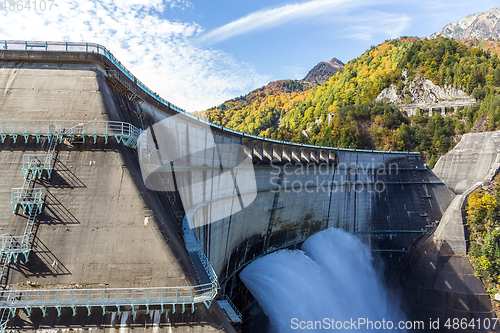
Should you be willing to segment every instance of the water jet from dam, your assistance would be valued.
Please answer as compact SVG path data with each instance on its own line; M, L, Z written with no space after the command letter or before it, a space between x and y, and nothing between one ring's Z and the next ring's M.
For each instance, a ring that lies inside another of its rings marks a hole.
M373 264L373 258L369 248L354 236L340 229L331 228L318 233L307 239L302 246L302 250L284 250L273 253L257 260L248 266L241 272L240 277L271 321L271 331L283 333L306 329L308 332L332 329L332 320L337 323L365 318L373 322L385 320L396 324L404 319L404 315L394 304ZM315 325L319 321L314 330L307 329L308 321ZM371 329L362 329L366 332Z

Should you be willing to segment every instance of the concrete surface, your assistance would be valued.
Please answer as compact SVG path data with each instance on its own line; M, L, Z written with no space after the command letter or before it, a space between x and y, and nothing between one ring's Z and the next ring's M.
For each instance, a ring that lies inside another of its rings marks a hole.
M7 284L20 285L29 282L52 288L72 286L105 287L142 287L194 285L198 283L181 239L176 220L165 194L148 191L143 184L135 151L111 140L106 145L103 138L96 143L70 143L66 141L56 147L56 159L52 179L42 181L38 186L46 187L46 205L41 216L29 262L11 265ZM94 64L0 62L0 108L3 119L123 120L140 127L140 122L134 113L137 107L109 88L104 79L104 70ZM9 137L0 149L0 163L3 169L0 175L0 203L0 213L4 218L0 222L1 229L19 235L27 220L23 215L13 215L10 206L10 188L22 186L22 153L44 152L44 143L36 144L34 137L26 145L23 138L15 144ZM33 329L57 327L97 327L111 331L117 325L124 329L147 325L147 315L124 318L125 314L118 316L115 309L107 309L106 315L95 313L87 319L85 312L74 318L68 313L59 318L53 315L43 318L35 309L31 320L22 312L10 324L20 329ZM200 306L194 314L165 314L156 322L162 330L204 332L231 331L231 327Z
M433 170L436 175L453 191L457 194L462 193L478 182L486 182L490 181L500 167L500 132L494 132L470 133L463 135L459 143L450 151L439 159Z
M445 241L450 247L456 255L465 256L467 252L467 245L464 227L465 222L463 214L464 214L467 203L468 195L478 188L482 186L483 183L477 183L463 193L456 196L444 214L440 221L439 225L433 235L434 239L442 242Z
M102 139L95 145L91 143L70 144L66 141L57 147L53 178L47 182L47 202L37 235L41 242L39 246L49 249L69 272L55 280L36 281L42 283L71 283L102 284L118 287L126 285L173 286L189 283L183 268L175 259L180 255L171 252L166 245L166 241L157 228L160 219L167 215L160 203L155 201L142 184L134 151L111 140L107 146ZM0 103L3 119L105 119L119 118L118 110L129 113L129 110L120 110L104 80L102 70L92 65L73 65L61 66L53 64L33 64L29 65L6 63L0 71L0 90L4 93ZM0 175L3 190L1 200L7 204L10 200L9 190L22 184L22 153L43 152L43 143L36 145L34 138L27 145L21 140L14 144L9 137L0 150L1 163L9 169ZM158 272L158 267L163 267L168 274ZM151 224L145 225L145 218L149 215ZM162 210L152 212L153 205ZM19 281L9 280L13 284Z
M461 142L445 156L440 159L434 171L444 179L448 186L458 193L443 215L437 228L432 236L419 242L409 258L402 264L399 277L403 295L403 306L409 320L422 320L428 323L429 319L440 320L441 325L438 331L448 331L444 326L445 320L464 319L469 323L473 319L480 322L497 320L492 308L489 294L485 290L481 281L474 275L474 271L466 255L467 245L464 228L468 195L488 181L492 179L498 167L498 151L495 146L500 136L499 132L465 134ZM500 332L498 324L495 329L473 328L454 330L461 332Z
M446 240L435 239L427 242L414 253L402 273L403 278L400 282L403 286L402 300L403 309L407 316L407 320L416 321L425 321L427 329L423 331L450 332L499 332L498 324L496 330L468 329L448 330L444 325L448 319L458 318L459 320L466 319L469 324L472 319L483 321L487 318L493 318L489 296L486 292L480 280L474 276L474 272L467 258L454 252ZM439 329L430 330L428 323L439 319L440 325Z
M212 211L205 205L195 216L199 221L197 231L202 246L223 284L223 291L235 299L242 300L240 310L245 310L245 296L236 274L243 266L264 253L301 242L313 233L329 227L337 227L355 233L374 249L385 251L381 254L389 267L395 267L402 255L432 222L439 220L455 195L426 167L418 156L397 154L339 151L335 162L326 172L304 168L300 165L284 166L254 165L258 193L254 202L238 213L210 224L203 224L203 219L211 218ZM143 185L135 152L114 143L106 145L100 140L96 146L90 143L59 146L53 180L45 184L50 193L37 235L32 261L9 276L9 283L19 283L27 280L58 285L73 283L99 284L124 287L146 284L150 286L196 283L195 276L180 239L177 222L164 193L148 191ZM104 69L95 62L34 62L20 61L0 62L0 109L5 119L99 119L122 120L141 126L134 112L145 113L147 123L153 124L169 116L168 111L146 101L139 108L113 91L104 81ZM7 192L22 181L21 162L22 150L34 151L38 149L33 143L27 144L7 142L2 147L0 157L8 171L0 176L0 197L8 208ZM78 320L67 316L62 320L52 315L39 322L27 323L22 316L16 327L27 329L60 325L86 327L96 324L100 329L111 330L116 328L117 314L110 311L106 316ZM231 330L218 318L201 309L192 316L164 316L159 322L165 324L170 321L198 332L208 331L207 326L214 330ZM4 228L19 229L22 217L9 218L13 215L0 206L0 212L5 218ZM217 131L218 142L244 143L241 136ZM191 183L200 175L185 173L177 181ZM138 317L126 327L148 323L144 317ZM281 173L283 187L276 189L276 176ZM203 201L203 196L192 196L190 205ZM383 191L374 191L377 182L384 185ZM186 120L186 126L198 126L194 120ZM293 183L307 186L295 191ZM185 138L179 144L189 144L189 135Z

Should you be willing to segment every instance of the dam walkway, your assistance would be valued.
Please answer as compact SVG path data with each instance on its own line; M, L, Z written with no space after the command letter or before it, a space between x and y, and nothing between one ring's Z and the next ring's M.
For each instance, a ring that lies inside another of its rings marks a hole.
M138 128L128 123L119 121L100 121L96 120L88 121L47 120L0 120L0 139L3 144L7 136L11 136L15 144L20 136L24 137L26 143L30 136L35 136L38 144L42 136L50 138L56 137L60 144L65 137L73 141L78 136L85 142L86 137L93 138L95 144L98 137L104 137L107 144L109 137L114 137L118 143L122 142L126 147L137 148L137 140L141 132ZM35 157L28 157L28 160Z
M273 162L280 163L329 164L337 162L337 155L339 151L373 154L389 154L413 156L418 156L419 152L383 151L342 148L319 146L290 142L261 137L241 132L216 124L192 114L160 97L160 95L149 88L135 76L104 46L96 43L76 42L21 41L11 40L0 40L0 58L7 59L14 59L39 58L46 59L54 55L58 62L80 60L84 57L102 63L106 68L106 81L118 91L129 99L141 103L145 102L169 113L180 114L198 123L207 125L217 133L237 137L242 139L247 155L251 156L254 163L264 163ZM87 137L107 136L109 131L101 129L92 134L91 124L76 128L72 124L63 128L70 128L75 131L75 135L81 135L78 131L84 131ZM125 144L135 148L137 143L132 136L126 134L126 129L123 134L115 135L118 140L125 138ZM115 127L116 132L120 134L120 129Z
M23 309L30 316L33 308L39 308L45 317L48 308L55 308L59 317L63 308L71 308L75 316L77 308L86 308L89 316L93 307L101 308L104 314L107 307L115 307L118 313L125 307L131 308L133 314L140 305L145 307L148 314L150 306L159 306L163 314L166 305L170 305L174 314L176 310L176 305L180 305L183 313L188 309L194 312L196 304L202 303L208 308L218 292L219 288L217 276L201 248L195 233L189 226L184 216L183 225L184 237L187 250L198 276L200 284L193 286L138 288L70 289L13 289L5 288L0 294L0 332L5 332L9 319L15 316L18 309ZM36 180L45 176L50 180L54 166L56 146L64 139L72 141L79 137L83 142L89 137L96 143L98 137L104 137L106 144L109 137L114 137L117 142L135 150L141 130L129 123L114 121L98 121L0 120L0 138L2 143L10 136L15 144L19 137L23 137L26 144L31 136L40 144L48 143L48 149L46 154L23 154L22 171L25 179L22 188L13 188L11 192L11 203L14 215L20 207L28 219L23 235L15 236L8 234L0 235L0 252L2 268L1 281L6 277L9 264L18 261L19 255L24 255L24 261L28 262L37 215L41 213L44 202L44 188L36 188Z

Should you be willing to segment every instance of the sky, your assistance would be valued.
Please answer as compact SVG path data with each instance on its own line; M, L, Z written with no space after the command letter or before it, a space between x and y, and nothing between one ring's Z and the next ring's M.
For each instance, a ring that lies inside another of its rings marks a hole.
M0 7L0 39L17 40L92 42L104 45L136 76L151 89L170 102L188 111L197 111L216 106L229 99L245 94L274 80L303 78L317 63L336 57L345 63L359 56L373 45L377 45L385 40L402 36L426 37L442 29L446 24L460 20L473 13L486 11L498 5L498 0L419 0L295 0L90 0L30 0L32 5L29 11L25 6L20 10ZM33 10L34 1L38 4L37 11Z

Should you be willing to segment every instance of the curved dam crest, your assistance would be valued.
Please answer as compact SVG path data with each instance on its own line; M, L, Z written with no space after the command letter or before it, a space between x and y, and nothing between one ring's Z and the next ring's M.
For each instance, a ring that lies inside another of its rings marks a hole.
M140 91L145 91L112 59L101 54L87 52L0 50L0 109L5 119L46 120L107 120L124 121L146 130L173 116L179 116L174 133L175 140L163 141L159 131L151 141L159 140L180 151L190 147L207 150L226 145L240 146L251 163L237 172L247 172L253 168L256 189L246 193L225 193L211 197L212 203L205 204L207 198L217 192L224 183L204 181L198 191L182 193L180 184L200 183L200 179L220 179L223 173L213 157L192 161L190 172L173 172L177 186L168 191L153 191L145 184L139 159L142 154L101 137L95 142L65 141L58 149L53 179L43 184L53 197L44 209L38 228L32 259L20 269L8 275L8 284L35 283L59 287L74 284L121 287L197 285L198 277L182 240L182 214L189 212L199 244L218 277L222 293L227 294L242 312L246 310L248 292L236 275L240 270L257 258L281 248L296 247L314 233L332 227L343 229L357 236L385 261L388 272L392 272L417 239L433 228L455 196L416 154L403 154L293 145L249 136L208 125ZM200 332L232 330L214 302L208 311L198 305L193 313L168 310L161 315L160 327L182 332L190 327ZM91 322L105 329L119 328L121 320L116 310L110 310L100 317L100 308L88 318L86 308L76 317L71 317L71 310L58 317L55 309L49 310L49 316L43 318L40 312L32 314L38 319L32 320L23 311L13 325L18 328L35 329L41 326L52 327L70 322L84 327ZM9 189L22 181L22 153L42 151L32 137L25 143L7 138L0 152L6 171L0 180L4 189ZM22 216L12 216L5 190L0 196L5 204L0 209L4 217L3 230L19 229L24 224ZM252 196L253 201L233 214L221 218L214 202L221 201L232 207L240 205L241 196ZM213 145L209 147L206 138L212 138ZM66 273L56 273L56 267ZM128 316L127 325L133 325Z

